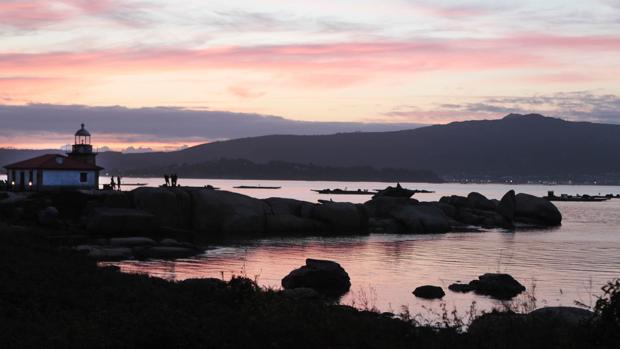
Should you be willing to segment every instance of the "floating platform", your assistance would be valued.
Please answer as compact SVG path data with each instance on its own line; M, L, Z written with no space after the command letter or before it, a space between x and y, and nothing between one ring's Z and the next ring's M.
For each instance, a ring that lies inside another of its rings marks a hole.
M549 191L547 196L542 197L550 201L576 202L599 202L606 201L614 197L613 195L609 194L605 196L597 195L593 196L589 195L572 195L564 194L558 195L560 196L555 195L553 191Z
M280 186L254 186L243 185L239 186L235 186L234 188L237 189L279 189L282 187Z
M340 189L336 188L338 189L322 189L318 190L312 189L311 190L320 194L344 195L375 195L376 193L375 191L371 191L364 189L365 190L360 189L354 190Z

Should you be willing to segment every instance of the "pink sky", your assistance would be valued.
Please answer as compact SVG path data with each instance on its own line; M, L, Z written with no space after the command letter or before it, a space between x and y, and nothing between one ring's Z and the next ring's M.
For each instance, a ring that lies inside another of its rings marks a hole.
M154 0L126 1L109 0L13 1L0 1L0 105L26 105L34 103L65 105L148 107L165 106L275 115L294 120L315 121L442 123L466 119L502 117L504 111L533 111L573 119L619 122L618 100L611 98L620 95L620 7L617 2L601 0L575 3L562 1L535 2L453 1L358 0L326 1L261 1L260 6L251 1L187 1L174 3ZM130 145L176 146L178 140L155 141L140 138ZM31 144L25 141L18 144L37 148L57 141L52 137ZM12 145L19 137L19 128L11 141L0 133L0 146ZM106 138L106 143L118 148L128 142ZM531 104L536 97L545 102Z

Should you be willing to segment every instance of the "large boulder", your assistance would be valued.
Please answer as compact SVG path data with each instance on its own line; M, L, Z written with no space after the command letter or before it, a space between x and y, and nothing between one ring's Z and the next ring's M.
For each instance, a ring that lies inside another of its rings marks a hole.
M156 230L155 217L150 213L136 209L111 208L103 207L95 207L86 218L86 227L87 231L93 234L110 235L123 235L132 234L147 235Z
M311 218L321 222L325 223L332 232L337 234L342 233L360 233L366 231L368 224L368 217L363 213L361 208L354 204L345 202L329 202L323 204L314 206L311 213Z
M421 204L416 205L404 206L397 210L391 213L392 217L404 226L408 233L439 233L449 231L452 227L450 218L439 208L433 205Z
M523 193L520 193L515 196L515 221L530 224L545 226L557 226L561 224L562 218L561 214L555 205L546 199Z
M182 188L165 187L141 187L132 191L133 203L136 208L144 210L154 215L159 226L164 226L185 229L190 229L192 224L191 218L192 214L191 196L187 191Z
M282 279L282 287L285 289L306 288L310 288L325 296L337 297L342 295L349 291L351 285L349 276L345 270L337 263L332 261L311 259L306 259L306 265L292 271L288 275Z
M482 210L492 211L496 209L495 203L487 198L483 195L477 192L471 192L467 197L467 206L471 208Z
M516 198L514 190L510 190L504 195L497 206L496 210L498 214L499 214L507 220L511 222L514 220L516 203Z
M424 285L424 286L417 287L413 292L413 294L417 297L427 299L439 299L446 295L445 294L445 293L441 287L437 286L428 285Z
M493 298L506 300L512 298L526 290L526 288L509 274L495 273L488 273L478 277L478 280L472 280L468 285L478 294L487 295Z
M202 189L190 191L193 204L193 227L195 230L227 235L239 234L240 235L262 235L265 231L265 215L269 208L266 203L261 200L244 195L236 193L225 191Z
M536 318L545 318L571 325L577 325L591 319L594 314L592 311L586 309L574 307L560 306L555 307L546 307L534 310L528 314L529 317Z

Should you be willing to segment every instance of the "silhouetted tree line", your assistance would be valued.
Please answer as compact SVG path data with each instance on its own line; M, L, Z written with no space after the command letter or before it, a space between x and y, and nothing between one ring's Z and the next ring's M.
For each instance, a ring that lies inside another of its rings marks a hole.
M278 161L274 161L266 163L256 163L243 159L221 159L219 160L193 164L183 164L171 166L153 167L125 171L126 175L159 177L166 173L177 173L181 176L187 178L247 179L271 179L294 180L330 180L353 181L379 181L428 182L437 183L443 180L433 172L428 170L414 170L394 168L386 168L378 169L370 166L338 167L321 166L312 164L301 164Z

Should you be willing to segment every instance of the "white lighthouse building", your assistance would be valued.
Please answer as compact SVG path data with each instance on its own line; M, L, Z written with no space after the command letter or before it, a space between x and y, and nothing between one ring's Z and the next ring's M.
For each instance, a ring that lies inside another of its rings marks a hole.
M74 141L71 151L67 153L67 156L59 154L47 154L12 164L4 166L7 172L7 181L10 188L16 191L67 189L97 189L99 185L99 173L103 168L96 165L96 154L93 150L91 143L91 134L82 126L75 134Z

